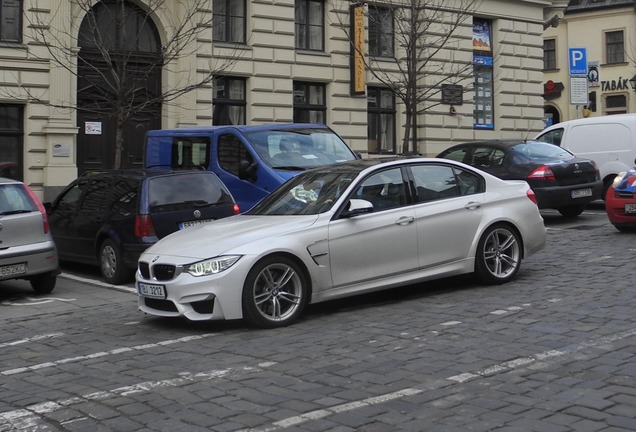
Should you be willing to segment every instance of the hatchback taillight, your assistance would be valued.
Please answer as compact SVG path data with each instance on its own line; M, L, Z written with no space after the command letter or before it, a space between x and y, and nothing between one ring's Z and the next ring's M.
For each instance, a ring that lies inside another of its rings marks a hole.
M28 186L23 184L24 188L32 200L36 205L39 212L41 213L43 221L43 230L45 234L49 232L49 225L48 218L46 210L43 205L39 199L35 194Z
M137 215L135 221L135 237L143 237L156 236L155 230L151 219L150 215Z
M532 171L528 177L529 179L538 180L543 180L554 181L555 177L553 172L549 166L544 165L539 167Z
M239 214L240 213L240 209L238 205L238 204L235 203L233 207L233 211L235 215Z
M538 201L536 196L533 190L531 189L530 188L527 192L527 197L533 202L537 205L538 205Z

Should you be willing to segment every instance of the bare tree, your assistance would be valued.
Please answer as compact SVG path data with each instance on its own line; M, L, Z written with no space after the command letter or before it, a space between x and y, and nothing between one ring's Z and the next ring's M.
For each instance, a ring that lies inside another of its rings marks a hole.
M111 118L115 124L115 142L112 168L121 169L125 124L134 116L151 108L171 103L181 96L200 88L211 87L215 76L230 68L238 59L239 50L233 50L217 62L210 51L213 17L209 0L148 0L136 8L136 14L130 14L131 3L124 0L112 0L96 3L92 0L69 0L74 13L84 17L74 24L69 24L68 17L57 19L55 10L47 14L34 13L26 16L35 44L45 47L51 67L61 68L77 77L77 93L84 96L83 103L71 102L64 106L29 93L31 100L61 108L81 111ZM165 39L159 45L151 19L157 16L162 16ZM162 81L154 79L165 70L181 80L170 85L152 85ZM203 49L201 40L207 44Z
M471 47L472 29L472 18L482 0L383 0L362 2L368 6L369 53L360 53L367 69L374 79L392 92L405 106L405 129L402 152L418 152L417 143L418 115L440 104L441 85L446 84L472 83ZM353 37L346 20L338 18L354 49L359 49L353 42ZM387 62L391 58L395 59L392 63ZM354 5L362 3L355 1Z

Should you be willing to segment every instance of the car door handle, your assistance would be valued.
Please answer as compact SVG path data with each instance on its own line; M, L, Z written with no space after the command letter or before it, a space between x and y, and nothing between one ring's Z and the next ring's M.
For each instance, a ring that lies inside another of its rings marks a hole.
M397 225L407 225L413 222L414 222L415 218L413 217L401 217L394 223Z
M471 201L465 205L465 208L469 210L473 210L477 209L481 207L481 203L477 202L473 202Z

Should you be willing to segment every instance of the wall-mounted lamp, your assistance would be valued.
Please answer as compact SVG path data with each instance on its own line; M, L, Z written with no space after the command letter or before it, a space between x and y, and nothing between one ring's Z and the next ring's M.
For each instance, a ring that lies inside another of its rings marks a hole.
M635 92L636 90L636 75L629 80L629 82L631 87Z

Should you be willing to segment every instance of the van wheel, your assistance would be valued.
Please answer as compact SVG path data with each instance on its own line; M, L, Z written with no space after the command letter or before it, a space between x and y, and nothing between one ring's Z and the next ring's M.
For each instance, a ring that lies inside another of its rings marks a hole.
M584 211L585 207L584 205L572 205L574 206L569 206L557 208L557 209L561 215L567 218L573 218L579 216Z
M121 284L126 282L130 279L132 272L125 267L120 249L111 239L106 239L101 245L99 252L99 261L102 278L108 283L115 285Z
M613 176L611 177L605 178L603 181L603 186L602 195L601 197L604 202L608 191L614 180L615 176Z
M32 288L37 294L48 294L52 292L56 284L57 273L53 271L45 273L36 275L29 278L29 281Z

